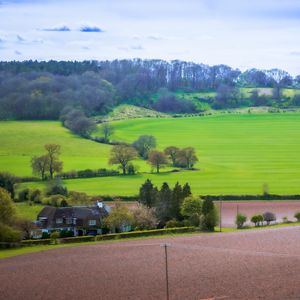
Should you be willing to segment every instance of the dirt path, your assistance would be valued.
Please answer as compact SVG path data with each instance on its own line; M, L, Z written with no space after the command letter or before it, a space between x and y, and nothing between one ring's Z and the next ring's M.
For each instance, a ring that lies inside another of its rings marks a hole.
M121 242L110 244L100 244L59 249L0 260L0 299L6 299L149 299L166 299L165 277L164 250L161 244L170 243L168 248L170 300L177 299L273 299L300 299L300 227L286 228L220 234L203 234L181 237Z

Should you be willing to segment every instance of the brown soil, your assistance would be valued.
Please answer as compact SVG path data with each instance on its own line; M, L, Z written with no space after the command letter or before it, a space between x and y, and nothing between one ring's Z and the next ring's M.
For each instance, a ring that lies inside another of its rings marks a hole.
M105 300L122 299L166 299L164 247L160 246L164 243L169 243L168 251L170 300L185 299L300 299L300 227L288 227L284 228L230 233L201 234L163 239L150 239L104 244L87 245L57 249L0 260L0 299L101 299Z

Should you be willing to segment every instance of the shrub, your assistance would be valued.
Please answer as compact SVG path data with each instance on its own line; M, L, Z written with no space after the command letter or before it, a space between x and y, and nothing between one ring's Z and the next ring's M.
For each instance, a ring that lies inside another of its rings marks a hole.
M294 216L297 220L299 223L300 219L300 212L296 212L294 215Z
M263 219L267 224L268 225L271 223L269 222L276 221L276 217L274 213L270 212L265 212L263 215Z
M206 199L203 201L202 208L202 214L200 218L200 225L202 229L202 230L213 231L214 231L214 227L217 225L218 217L216 209L214 204L212 200L208 199Z
M236 216L235 224L236 224L238 229L239 229L243 228L244 224L247 220L247 217L244 215L240 213L239 212Z
M74 232L73 231L64 230L60 231L60 235L59 233L60 238L72 237L74 236Z
M284 216L282 219L283 223L290 223L290 221L289 221L287 216Z
M255 215L254 214L251 218L251 222L254 223L255 226L259 226L261 222L262 224L263 220L263 216L259 214Z
M50 236L51 241L55 244L59 243L58 242L57 240L60 236L60 233L56 231L55 231L51 233Z
M42 198L42 194L40 190L38 189L35 190L30 193L30 201L34 202L32 203L40 204L42 201L41 202Z
M0 243L12 243L19 242L21 239L21 232L9 226L2 223L0 223Z
M95 241L95 236L79 236L77 237L69 237L63 238L61 239L61 243L71 243L88 242Z
M29 189L25 189L21 191L18 194L18 202L24 202L29 200L30 199L29 195L30 193Z
M180 227L181 223L180 225L180 222L175 219L174 219L167 221L165 227L166 228L171 228Z
M50 238L50 234L47 232L42 232L42 237L40 238L45 239L49 239Z
M68 194L67 188L65 188L59 180L54 180L56 181L50 182L49 186L48 186L46 191L46 195L50 196L53 195L60 195L67 196Z

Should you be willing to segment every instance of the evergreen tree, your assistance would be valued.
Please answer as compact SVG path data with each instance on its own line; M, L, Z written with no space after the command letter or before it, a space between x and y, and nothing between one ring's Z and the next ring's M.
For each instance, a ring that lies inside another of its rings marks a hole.
M155 206L156 199L157 195L157 189L152 183L148 178L140 188L139 195L139 199L138 201L142 204L150 208L154 206Z
M172 201L171 212L172 218L179 220L183 219L182 218L182 216L180 212L180 208L184 199L183 190L180 184L177 182L172 192Z
M191 196L192 194L190 186L187 182L183 187L183 192L182 190L183 195L183 199L184 198Z
M202 207L201 226L203 230L214 231L214 228L217 224L218 218L216 209L214 204L212 200L210 199L205 199L203 202Z
M157 203L156 207L157 217L160 222L160 226L164 226L167 221L171 219L172 219L171 211L172 203L172 190L171 190L166 182L164 182L157 196Z

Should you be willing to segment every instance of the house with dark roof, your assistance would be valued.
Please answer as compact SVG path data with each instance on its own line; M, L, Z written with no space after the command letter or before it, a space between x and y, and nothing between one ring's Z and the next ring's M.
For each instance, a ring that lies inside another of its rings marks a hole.
M54 231L69 231L73 232L74 236L91 235L101 234L102 232L101 228L103 223L103 219L108 215L110 208L99 201L95 206L84 206L62 207L54 207L48 206L44 207L38 215L37 218L36 224L41 231L42 232L50 233Z

